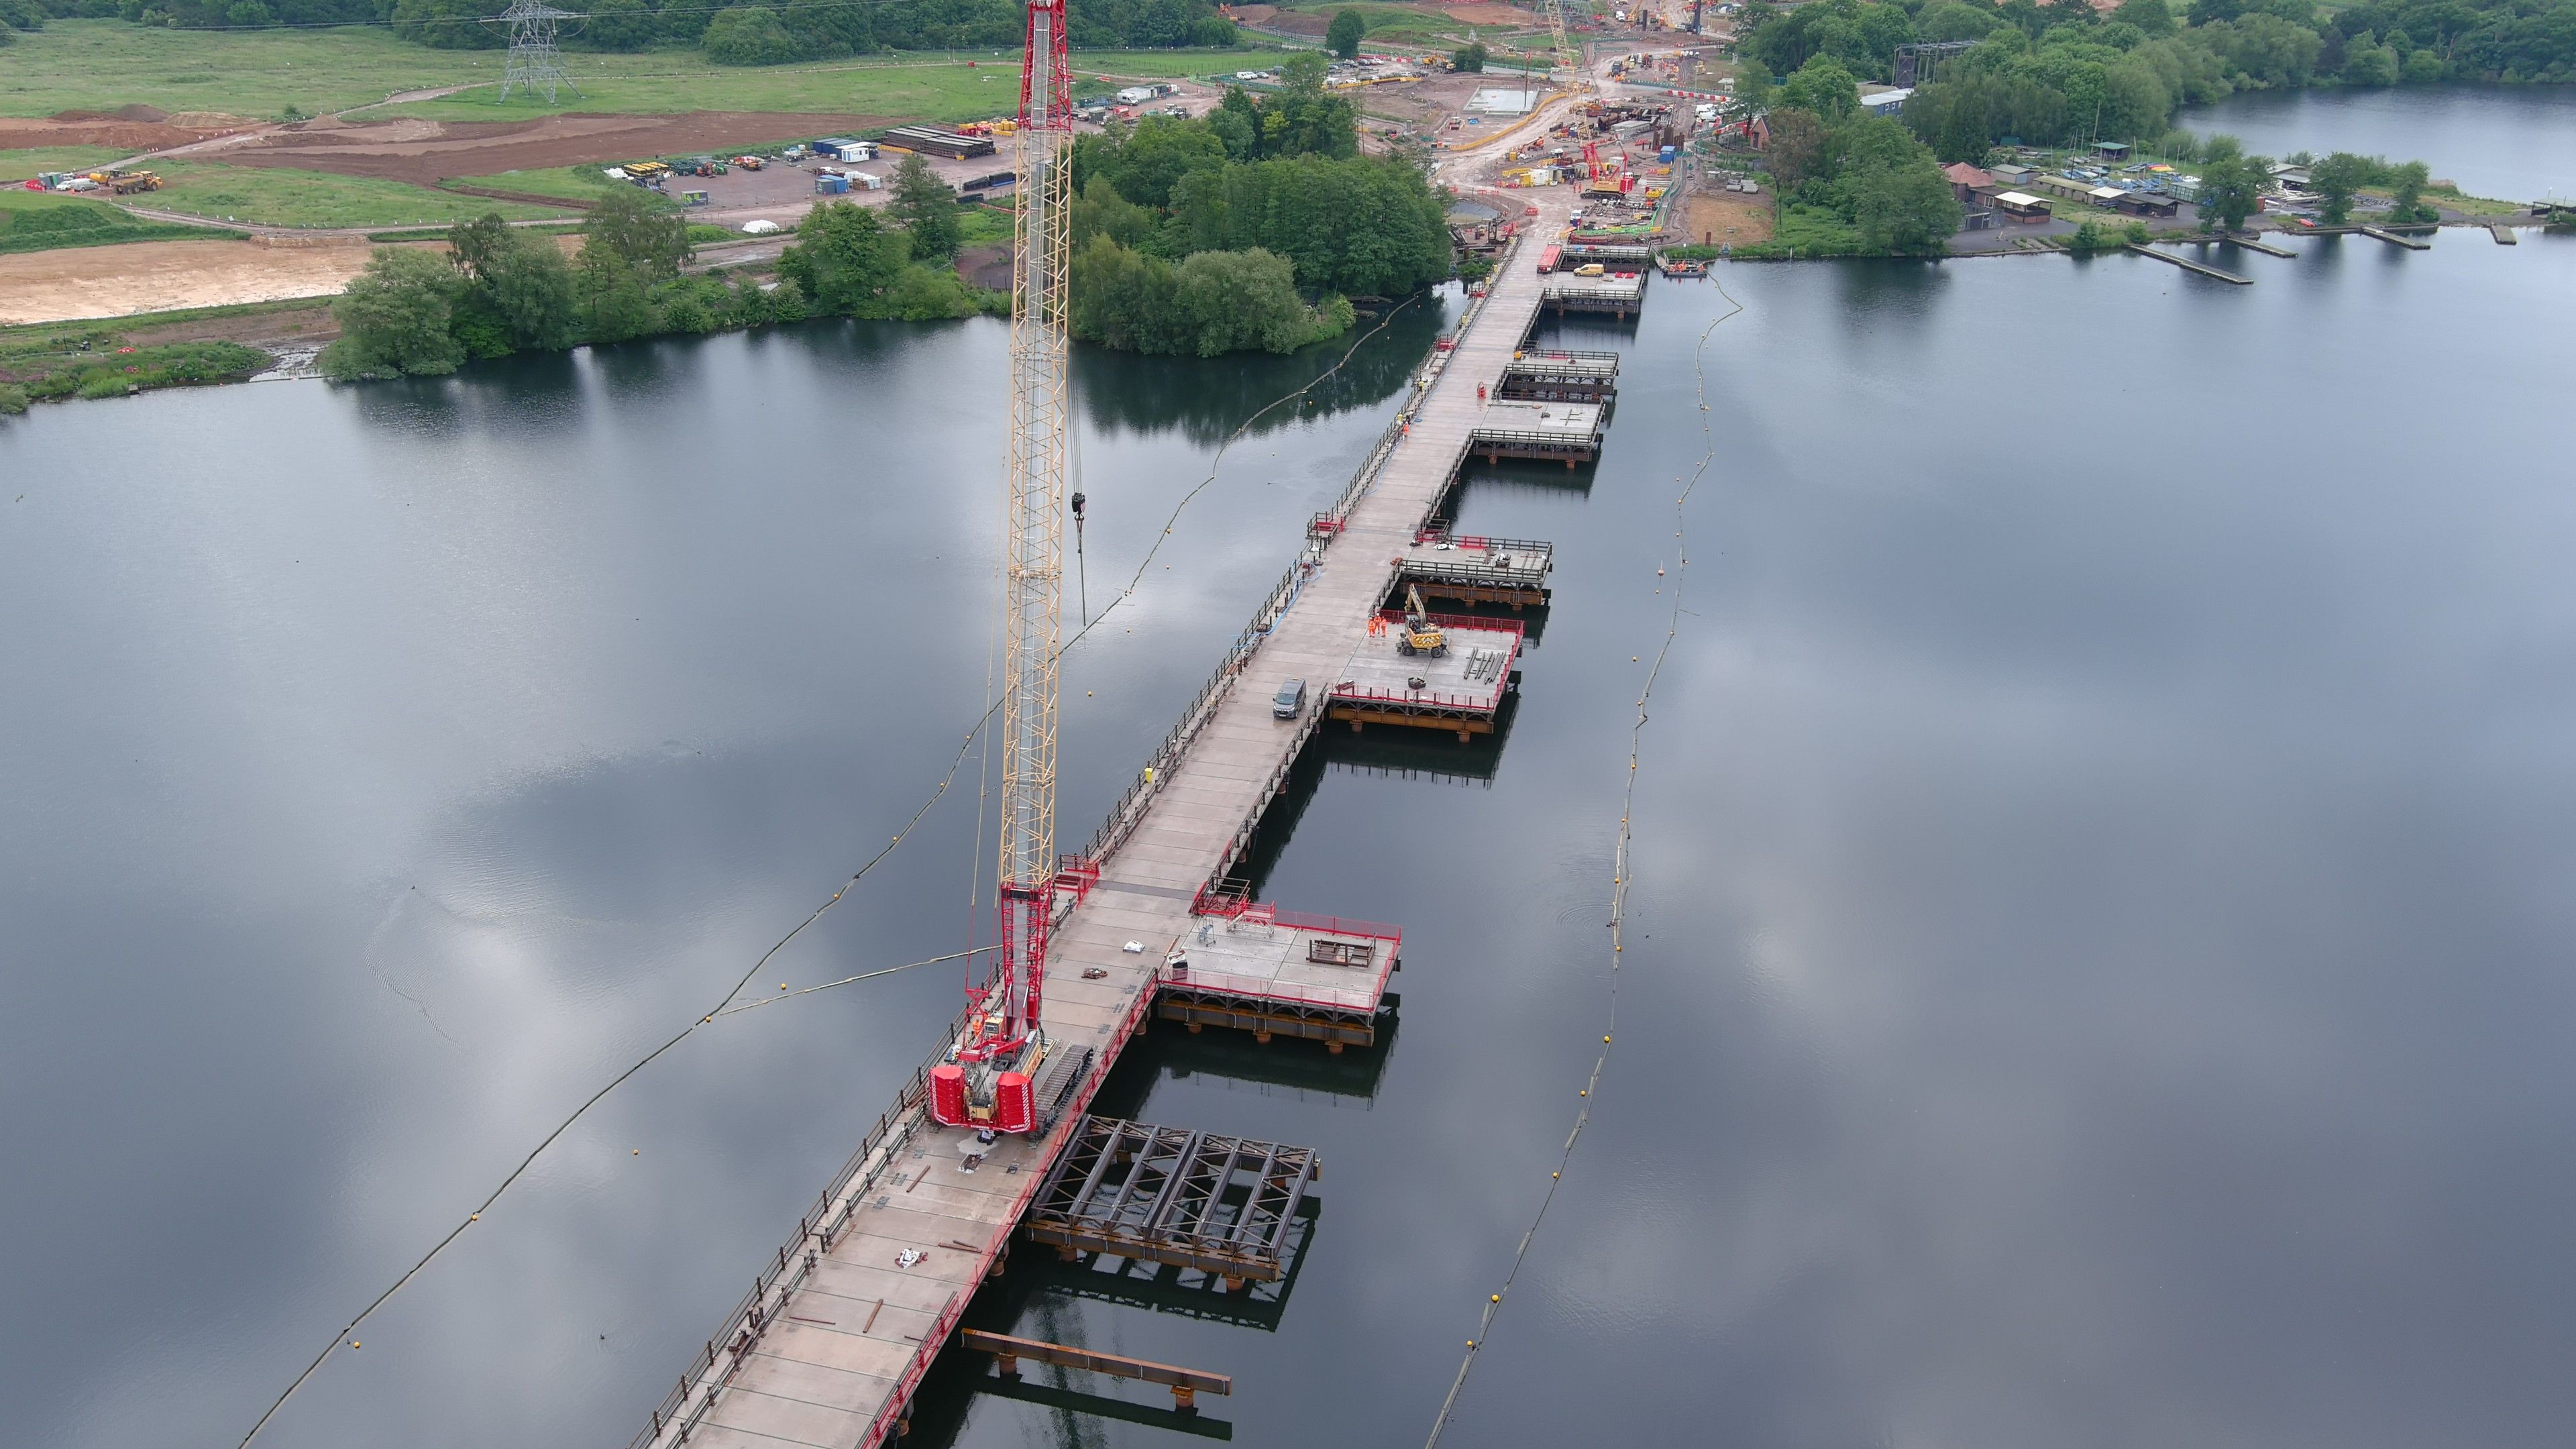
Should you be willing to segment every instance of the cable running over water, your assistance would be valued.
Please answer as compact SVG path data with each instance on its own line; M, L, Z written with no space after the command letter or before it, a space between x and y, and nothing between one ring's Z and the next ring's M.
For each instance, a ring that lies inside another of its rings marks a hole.
M962 741L939 781L888 845L877 850L828 898L757 958L716 1002L689 1025L649 1051L583 1101L561 1121L467 1215L346 1324L269 1405L239 1443L246 1449L290 1399L377 1310L423 1271L503 1196L550 1146L616 1088L703 1027L722 1017L765 1005L932 964L967 958L992 949L986 946L865 973L773 998L736 1005L741 990L780 952L840 901L908 838L945 794L1000 706L992 691L988 666L987 707ZM1217 480L1226 453L1263 417L1303 396L1342 370L1361 347L1387 328L1414 299L1408 298L1353 342L1329 368L1247 416L1223 441L1212 459L1210 472L1178 501L1128 583L1096 616L1057 647L1060 658L1137 592L1162 543L1170 537L1183 511ZM979 808L977 852L980 857L981 813Z
M1625 897L1631 880L1632 817L1642 744L1653 689L1678 634L1688 563L1686 528L1688 503L1714 460L1714 439L1707 396L1705 349L1716 328L1745 309L1712 273L1711 280L1731 306L1705 327L1693 352L1696 388L1706 446L1702 457L1683 485L1675 501L1676 562L1672 582L1673 600L1666 631L1636 701L1613 865L1614 879L1609 924L1613 953L1609 965L1603 1041L1579 1099L1581 1104L1560 1153L1560 1161L1516 1250L1502 1284L1483 1306L1476 1337L1467 1341L1460 1365L1426 1440L1426 1449L1434 1449L1451 1423L1473 1367L1524 1264L1589 1119L1591 1092L1598 1090L1609 1062L1616 1030Z

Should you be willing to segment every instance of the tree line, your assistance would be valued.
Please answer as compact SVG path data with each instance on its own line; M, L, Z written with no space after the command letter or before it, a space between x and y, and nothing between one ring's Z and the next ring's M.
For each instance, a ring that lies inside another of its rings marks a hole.
M1247 348L1284 351L1349 326L1348 296L1398 296L1446 278L1453 267L1443 202L1429 190L1421 167L1401 157L1361 157L1350 102L1322 90L1322 58L1306 52L1286 64L1282 90L1260 99L1232 87L1203 121L1149 116L1134 127L1079 139L1073 150L1073 326L1076 336L1113 347L1206 355Z
M966 286L945 259L956 250L958 230L952 191L915 158L908 158L886 217L843 201L817 204L780 260L780 280L766 287L752 278L683 274L693 254L684 217L640 190L619 187L590 210L579 250L568 259L550 235L487 216L450 229L445 253L426 247L380 246L333 307L342 334L319 359L324 374L338 381L452 373L466 361L668 334L696 334L827 316L932 320L1006 309L1008 298Z
M2576 79L2576 0L2373 0L2330 11L2311 0L2129 0L2101 12L2086 0L1930 0L1821 0L1786 12L1755 4L1742 51L1771 76L1792 76L1820 57L1861 81L1891 81L1897 46L1919 42L1973 41L1968 51L1940 58L1934 76L1907 101L1906 120L1945 160L1974 159L2005 136L2031 144L2067 144L2102 139L2155 143L2166 134L2176 107L2215 100L2243 88L2479 81L2504 83Z
M750 0L720 6L708 0L586 0L576 8L588 18L565 33L566 49L617 52L696 48L718 63L758 65L903 49L1018 48L1024 37L1025 7L1016 0L782 0L769 6ZM10 27L33 30L52 17L109 18L176 28L255 28L273 25L386 24L402 39L442 49L491 49L507 44L506 30L492 22L504 0L0 0L0 44L7 44ZM1209 0L1091 0L1072 9L1068 37L1076 48L1152 49L1235 46L1239 33Z
M1794 205L1825 213L1852 230L1851 253L1877 255L1940 253L1962 223L1964 212L1932 151L1896 119L1861 113L1857 81L1841 63L1819 50L1781 84L1755 74L1739 78L1739 88L1759 93L1769 135L1765 153L1777 209Z

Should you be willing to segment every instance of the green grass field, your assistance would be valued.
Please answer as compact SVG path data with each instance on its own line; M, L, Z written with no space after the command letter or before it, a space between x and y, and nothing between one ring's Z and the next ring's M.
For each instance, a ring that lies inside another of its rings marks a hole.
M57 20L0 51L0 114L35 117L72 109L107 111L138 102L170 112L207 111L272 119L292 105L311 115L373 104L395 93L452 86L478 87L454 97L371 112L480 120L532 118L560 111L662 113L695 110L844 112L954 121L998 114L1017 104L1015 56L919 54L764 68L714 67L692 52L566 55L567 68L580 93L551 108L532 98L497 101L502 53L431 50L372 27L228 32L170 30L104 20ZM1076 73L1141 78L1218 74L1273 63L1275 50L1079 52Z
M664 113L697 110L866 114L954 123L1006 114L1017 107L1015 55L940 56L920 55L763 68L714 67L688 52L623 56L569 56L568 69L584 94L553 108L515 96L505 104L492 86L437 100L407 103L374 113L450 120L532 119L558 109L621 113ZM1275 63L1275 51L1082 52L1073 57L1076 76L1128 80L1225 74Z
M123 157L125 153L113 149L92 147L49 147L8 150L0 150L0 183L24 181L44 172L86 171L100 168Z
M445 185L470 186L548 196L556 196L583 202L594 201L605 192L621 184L604 177L601 166L584 165L508 172L481 176L452 178Z
M274 225L317 228L392 227L426 223L446 224L496 212L509 219L531 219L568 214L549 207L458 195L393 181L296 170L226 166L214 163L171 161L153 165L165 180L164 190L133 199L139 204L194 215Z
M27 191L14 187L0 190L0 254L27 252L138 241L201 238L220 236L203 228L137 219L103 202L67 195Z
M1284 7L1328 20L1344 8L1358 11L1366 26L1363 38L1371 50L1392 46L1419 46L1426 52L1444 52L1463 44L1471 27L1491 44L1499 29L1492 25L1472 27L1434 8L1374 3L1340 3L1336 0L1326 0L1322 3Z

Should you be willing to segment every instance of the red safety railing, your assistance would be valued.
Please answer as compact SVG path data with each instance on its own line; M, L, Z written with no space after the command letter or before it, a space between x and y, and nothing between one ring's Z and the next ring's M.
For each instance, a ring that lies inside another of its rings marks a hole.
M1255 924L1274 924L1296 930L1371 938L1400 944L1402 937L1401 929L1392 924L1284 909L1272 903L1255 903L1246 896L1202 885L1193 895L1190 910L1196 916Z

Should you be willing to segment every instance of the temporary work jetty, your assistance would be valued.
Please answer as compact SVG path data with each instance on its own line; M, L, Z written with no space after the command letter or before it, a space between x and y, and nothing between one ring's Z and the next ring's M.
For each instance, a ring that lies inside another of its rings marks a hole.
M2127 251L2169 263L2200 275L2236 285L2251 285L2253 279L2220 269L2145 245L2131 243L2124 246Z
M1632 274L1608 274L1593 277L1565 274L1554 275L1545 281L1542 300L1545 306L1561 313L1591 313L1608 314L1623 320L1640 312L1645 284L1642 273Z
M1329 713L1358 726L1384 719L1474 734L1495 729L1522 635L1517 622L1433 616L1448 644L1440 656L1400 656L1380 612L1406 557L1461 469L1490 410L1481 396L1524 348L1552 280L1505 255L1485 296L1469 301L1451 349L1436 352L1343 496L1316 520L1303 548L1084 847L1060 872L1038 1021L1048 1050L1036 1077L1042 1129L982 1143L971 1130L939 1126L925 1108L929 1076L959 1029L943 1022L933 1056L917 1069L682 1373L633 1442L636 1449L779 1449L783 1446L877 1449L900 1431L930 1363L956 1339L959 1317L1023 1229L1073 1253L1200 1253L1218 1277L1262 1282L1314 1182L1288 1147L1208 1138L1167 1148L1168 1128L1146 1145L1168 1169L1159 1189L1132 1152L1120 1178L1099 1145L1134 1127L1084 1115L1124 1047L1157 1015L1349 1042L1374 1039L1400 939L1394 928L1283 912L1226 892L1265 811ZM1290 677L1309 681L1315 702L1292 718L1276 717L1273 688ZM1563 225L1569 199L1548 195L1515 246Z
M1468 604L1501 604L1517 609L1548 602L1547 577L1553 565L1553 546L1545 541L1453 534L1442 528L1426 528L1400 557L1394 593L1415 587L1427 598L1444 598Z
M1380 617L1381 631L1364 637L1327 692L1327 715L1358 729L1372 722L1456 731L1461 740L1492 732L1514 683L1513 666L1522 644L1523 626L1514 620L1430 614L1427 620L1445 636L1440 652L1427 654L1407 645L1403 609L1388 609Z
M1605 425L1606 408L1595 403L1496 400L1489 403L1471 432L1470 451L1493 463L1506 458L1563 461L1568 467L1597 458Z
M1560 265L1568 268L1592 262L1604 263L1607 267L1631 269L1641 267L1650 260L1653 251L1649 245L1605 242L1569 242L1560 249Z
M1526 352L1509 361L1493 391L1496 397L1512 400L1608 402L1615 398L1619 358L1617 353L1580 351Z

